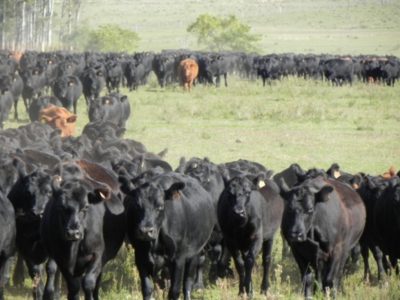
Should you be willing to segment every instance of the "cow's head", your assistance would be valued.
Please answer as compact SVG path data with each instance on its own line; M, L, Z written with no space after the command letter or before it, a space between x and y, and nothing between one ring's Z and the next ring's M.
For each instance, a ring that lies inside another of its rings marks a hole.
M39 219L43 214L46 205L52 196L52 178L49 173L39 168L31 173L26 175L21 175L18 181L11 190L8 196L10 200L13 204L16 212L16 216L32 219Z
M39 119L43 122L53 127L61 130L61 137L65 137L74 135L76 124L77 116L71 113L66 109L62 107L58 107L53 105L49 105L49 106L41 110Z
M184 182L167 177L161 175L155 179L154 178L135 189L131 182L121 182L121 190L127 195L126 200L128 204L128 219L132 222L129 226L134 227L127 230L132 230L134 238L146 241L153 241L158 238L165 214L165 207L168 201L179 201L182 196L180 192L185 186Z
M230 195L229 199L231 201L230 205L231 209L231 213L234 218L239 226L243 226L247 223L249 210L248 209L252 194L254 191L258 190L258 178L254 179L254 182L245 176L238 176L231 179L227 184L226 189Z
M313 223L315 211L319 202L325 202L328 198L327 196L333 191L333 187L321 177L307 180L300 185L290 190L283 181L280 186L283 188L282 195L286 202L282 224L283 235L291 242L302 242L306 240Z
M60 232L64 240L71 241L77 241L83 239L86 226L87 215L92 206L110 198L110 190L105 187L94 188L84 180L76 179L71 179L69 180L61 181L57 180L53 181L53 200L55 204L59 227Z

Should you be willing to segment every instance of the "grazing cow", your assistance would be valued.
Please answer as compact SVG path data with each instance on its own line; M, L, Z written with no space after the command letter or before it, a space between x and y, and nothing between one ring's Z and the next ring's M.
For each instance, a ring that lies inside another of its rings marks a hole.
M196 61L193 59L188 58L183 60L179 63L179 67L178 71L180 78L181 85L185 88L184 89L189 91L190 92L195 79L197 78L199 70L199 67Z
M58 107L53 105L49 105L49 106L45 108L40 111L40 118L39 116L40 121L45 123L53 127L61 130L61 137L66 137L74 135L75 131L77 115L71 113L63 107Z
M79 78L75 76L61 76L56 79L52 87L54 96L56 96L61 102L63 107L64 107L70 111L73 106L73 110L76 115L77 111L77 103L79 98L82 94L82 84Z
M129 100L126 95L121 95L117 93L111 93L111 94L89 101L89 118L90 122L103 121L108 121L113 123L121 128L125 128L126 121L127 121L131 113Z
M261 285L261 292L266 293L269 287L269 270L271 262L271 258L273 238L281 223L284 206L283 200L279 194L279 187L271 180L267 179L263 180L256 178L254 183L245 176L239 176L230 180L220 198L218 205L218 221L220 225L224 236L224 240L235 262L236 268L239 274L239 294L246 294L251 297L253 293L252 286L251 273L258 254L262 248L263 268L263 277Z
M312 269L316 272L316 280L321 281L324 292L328 288L335 293L340 283L346 261L352 248L358 243L364 228L366 220L366 210L361 198L350 186L335 180L319 177L308 179L291 189L282 182L281 186L283 190L281 194L286 201L282 224L282 232L290 246L295 259L299 267L304 287L305 298L312 297L314 283Z
M115 257L123 242L125 234L125 216L122 201L109 185L88 177L82 178L67 178L60 176L61 181L53 181L53 195L45 209L40 232L43 243L49 255L56 263L66 282L68 291L68 299L79 299L79 293L81 285L85 294L85 299L98 299L102 268L107 262ZM97 173L97 178L104 176Z
M156 261L156 257L166 261L170 267L171 283L168 299L178 299L183 279L183 291L185 300L189 299L192 288L198 256L206 244L216 223L215 214L210 214L214 207L210 196L194 178L177 173L170 172L150 178L148 182L141 185L136 188L125 178L121 176L122 189L127 196L125 200L127 206L128 234L129 239L135 250L135 259L141 281L143 299L151 299L153 291L153 284L151 278L161 266Z

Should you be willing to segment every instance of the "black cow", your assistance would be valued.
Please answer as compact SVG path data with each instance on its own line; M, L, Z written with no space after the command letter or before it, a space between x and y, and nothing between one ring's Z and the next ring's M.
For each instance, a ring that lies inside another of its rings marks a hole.
M279 188L272 180L256 178L254 182L245 176L239 176L230 180L220 198L218 205L218 220L224 236L224 240L228 248L234 259L236 268L239 274L239 294L246 294L251 297L253 293L251 275L252 270L259 252L262 248L263 268L263 277L261 285L261 292L266 293L269 287L269 270L271 262L271 254L273 242L273 238L281 223L282 216L284 205L283 200L279 194Z
M15 252L16 227L15 222L15 215L14 210L12 205L2 190L0 188L0 229L1 227L0 236L0 299L4 299L4 288L6 283L7 261Z
M92 100L98 98L105 85L105 81L104 74L102 68L86 67L80 77L80 79L82 83L83 89L83 93L87 104L89 105L89 100Z
M27 113L31 102L35 98L40 97L46 85L46 78L44 73L38 68L32 68L34 69L29 69L21 71L20 74L24 84L22 92L22 96Z
M165 87L164 86L173 82L175 75L176 77L175 62L174 55L170 53L162 53L154 56L153 62L152 64L152 68L157 77L159 83L161 87Z
M121 178L122 188L127 195L125 200L127 204L128 236L131 243L135 249L135 259L141 281L143 299L151 299L153 291L153 286L151 278L158 268L163 267L165 264L157 265L159 260L168 262L171 278L171 284L168 296L169 299L178 299L183 279L183 287L184 299L189 299L193 284L198 255L206 244L211 234L216 221L215 214L210 214L214 207L210 196L194 178L180 174L171 172L153 177L147 182L136 188L132 186L131 182Z
M98 295L102 269L109 260L115 257L122 244L125 234L125 223L124 208L120 199L111 190L109 186L92 179L82 179L68 178L58 183L53 180L53 196L46 207L43 218L41 229L41 238L51 258L55 260L66 282L68 290L68 299L79 299L79 291L82 284L86 299L98 299Z
M121 81L123 77L123 70L121 64L117 59L118 58L113 58L108 61L107 61L105 65L106 73L106 85L109 93L110 93L114 90L119 93L119 88Z
M14 72L9 75L7 74L1 74L0 77L0 91L10 91L13 97L14 109L14 117L17 121L18 119L18 115L17 106L20 95L21 96L23 88L23 83L22 79L19 75L18 72Z
M43 291L43 283L41 278L43 271L43 264L47 259L47 253L42 244L39 231L42 217L45 207L52 195L51 181L52 179L48 171L45 171L40 168L29 174L20 173L20 177L9 193L8 197L13 205L16 213L16 229L17 227L16 243L18 252L26 262L29 274L33 281L33 299L42 299ZM48 282L51 282L55 274L49 275Z
M227 76L229 69L229 64L228 60L224 55L218 54L212 54L208 55L204 55L200 56L198 60L199 68L199 81L207 83L214 84L214 77L216 78L215 83L216 87L220 87L221 76L225 77L224 78L224 82L226 87L228 86L227 80Z
M216 214L217 210L217 207L220 196L224 189L225 185L223 177L218 166L212 162L207 158L202 159L194 157L187 161L185 161L183 157L177 170L181 173L188 175L198 180L205 190L209 192L212 198ZM232 274L232 270L228 269L230 255L225 247L223 247L223 238L221 230L217 224L207 245L207 254L211 261L210 274L210 281L215 282L218 276L222 277L226 274ZM202 263L205 258L201 257L201 263L198 267L198 269L195 286L197 288L203 288L204 286L203 280Z
M125 128L126 121L127 121L131 113L129 100L127 96L116 93L111 93L111 94L89 101L89 119L91 122L100 121L108 121L113 123L122 128Z
M353 81L354 67L353 62L351 58L335 58L324 61L323 62L321 67L324 75L327 80L332 82L332 85L340 86L344 83L348 82L351 86Z
M306 297L312 296L314 283L312 269L316 272L316 280L322 281L322 287L325 292L328 287L335 294L343 274L344 267L351 250L358 242L364 229L366 218L366 210L361 198L350 186L335 180L319 177L305 180L302 184L290 189L282 182L280 186L284 189L281 193L286 201L282 224L282 231L290 246L295 259L299 267Z
M53 93L61 102L63 107L71 111L72 106L75 114L77 113L77 103L79 98L82 94L82 84L80 80L77 76L61 76L56 79L52 87Z

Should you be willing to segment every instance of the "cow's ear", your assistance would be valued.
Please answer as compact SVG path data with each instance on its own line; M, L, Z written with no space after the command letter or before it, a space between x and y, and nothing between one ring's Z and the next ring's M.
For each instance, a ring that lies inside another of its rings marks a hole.
M120 97L120 101L123 102L128 101L128 97L125 95L124 95Z
M75 115L73 115L71 116L66 119L67 123L72 123L76 122L77 118L77 116Z
M181 195L179 191L185 188L185 183L181 182L174 182L165 192L165 199L168 200L176 200L180 199Z
M325 181L324 182L323 177L317 177L310 182L308 186L308 190L312 193L316 195L316 201L324 201L328 199L329 198L325 197L335 189Z
M186 161L185 157L182 156L180 159L178 169L177 167L176 172L181 173L183 174L184 172L185 167L186 163Z
M111 192L109 189L103 188L95 188L94 191L88 194L88 200L90 204L96 204L106 200L109 200L111 196Z
M123 193L128 194L134 189L134 186L131 181L129 177L125 175L123 175L118 177L118 180L120 184L120 188Z
M17 157L14 157L12 163L14 167L17 171L20 178L21 178L27 175L26 169L26 165L24 161Z

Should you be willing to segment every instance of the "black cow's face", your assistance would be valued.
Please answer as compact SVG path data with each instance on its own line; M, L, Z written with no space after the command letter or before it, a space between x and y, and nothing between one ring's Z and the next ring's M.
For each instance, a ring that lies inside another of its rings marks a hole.
M52 196L52 186L51 188L52 178L48 173L43 171L39 169L24 178L28 194L29 194L29 199L25 199L26 205L29 205L26 208L26 212L36 217L40 217L43 215L45 207L48 202Z
M285 237L292 242L304 242L307 238L313 223L315 212L317 202L324 201L324 194L330 192L334 189L320 178L305 181L302 185L282 194L286 201L285 209L282 223L282 227Z
M199 159L191 159L186 165L186 167L184 171L184 173L194 178L195 178L204 186L209 184L211 180L211 167L209 162Z
M251 198L251 193L257 189L256 185L250 181L247 177L234 177L228 184L227 188L229 192L233 197L230 198L232 202L231 204L232 212L235 217L242 226L246 224L248 218L248 214L246 208Z
M146 241L153 241L157 239L165 216L165 207L166 201L174 200L178 200L181 196L179 191L183 189L185 185L181 182L169 183L155 183L146 183L135 190L128 192L128 200L132 208L130 211L134 213L135 224L134 233L135 238ZM133 216L128 216L129 218Z
M53 187L53 191L54 199L57 204L57 216L64 240L71 241L77 241L84 238L84 232L87 225L86 223L87 213L91 204L96 204L108 197L108 191L100 189L92 189L84 180L73 180L63 181L59 187Z

